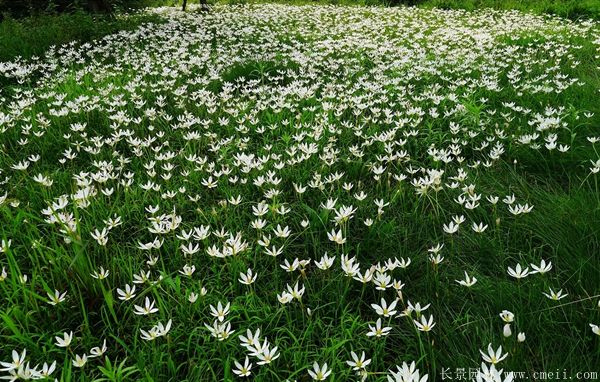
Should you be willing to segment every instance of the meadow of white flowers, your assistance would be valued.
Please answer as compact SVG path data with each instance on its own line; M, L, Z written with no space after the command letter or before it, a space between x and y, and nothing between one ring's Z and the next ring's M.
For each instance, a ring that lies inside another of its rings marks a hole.
M600 31L597 22L573 22L515 12L426 10L409 8L256 5L215 7L210 13L184 13L172 8L151 9L166 21L107 36L94 42L51 48L44 57L0 63L0 156L2 243L0 258L0 375L5 379L213 381L249 377L261 381L305 380L437 381L446 367L474 369L468 378L479 381L512 381L511 371L556 368L591 370L600 364L600 270L597 249L600 223L588 217L597 217L598 129L594 98ZM570 200L581 200L591 215L569 214Z

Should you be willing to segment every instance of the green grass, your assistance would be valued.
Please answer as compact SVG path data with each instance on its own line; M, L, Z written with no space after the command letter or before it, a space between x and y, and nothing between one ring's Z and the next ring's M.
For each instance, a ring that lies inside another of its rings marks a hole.
M352 350L372 358L367 381L386 381L384 374L395 365L414 360L431 381L441 380L442 369L477 368L488 342L510 354L499 366L507 371L539 371L596 372L600 363L600 338L592 333L589 323L600 324L600 202L597 175L589 175L590 160L598 160L599 143L590 144L600 120L597 44L598 25L582 33L577 24L549 23L543 28L529 26L536 20L520 14L524 24L512 34L493 33L493 50L470 62L471 43L451 34L456 25L484 36L496 27L498 13L459 14L417 9L396 15L386 8L284 8L261 6L254 8L217 7L213 14L166 15L167 23L153 26L130 41L122 34L104 42L110 47L69 65L38 84L38 75L20 84L13 81L3 92L0 114L24 109L1 135L0 166L8 199L0 207L0 238L13 243L0 257L8 276L0 285L0 360L9 361L11 350L27 348L32 365L57 359L60 381L234 381L233 363L247 355L236 336L258 328L282 354L273 364L253 367L254 381L308 380L312 362L327 363L334 370L328 381L359 380L346 364ZM409 301L431 304L425 315L433 314L437 325L430 333L419 332L409 317L383 319L394 328L389 336L377 340L365 335L378 317L370 305L395 298L394 290L380 291L345 276L339 267L342 253L357 257L363 270L394 257L412 258L410 267L387 272L404 283L400 311ZM462 112L444 118L427 115L414 126L402 126L392 140L408 140L392 149L410 152L411 161L389 160L382 180L374 180L371 168L390 152L382 141L364 145L362 158L351 156L347 148L367 141L353 129L372 136L390 130L395 124L372 120L371 106L356 115L361 103L379 97L385 90L389 99L377 101L377 107L403 113L410 107L460 108ZM200 241L201 251L188 257L181 252L180 228L163 236L150 233L146 207L160 205L160 214L178 213L184 230L203 225L242 234L250 249L227 259L208 256L205 249L225 242L214 235ZM73 176L94 173L96 190L115 188L111 196L98 193L85 208L67 204L79 223L68 244L58 225L47 224L40 212L59 195L71 195L83 187ZM443 185L450 184L459 167L469 174L460 187L475 185L482 206L468 210L455 202L461 191L450 186L418 196L409 181L395 182L391 174L408 173L409 167L445 170ZM516 143L515 135L536 131L527 121L550 107L565 107L559 114L564 126L552 129L570 149L566 154ZM519 92L505 75L511 66L529 70L518 84L557 70L584 83L549 93ZM272 238L273 244L286 249L277 259L266 255L253 228L253 207L264 198L270 206L265 234L281 224L294 231L289 239ZM459 95L436 104L427 97L453 80L483 78L495 64L503 64L497 90L463 84L449 91ZM221 342L210 336L203 323L213 323L208 306L230 301L233 337ZM359 208L353 219L340 225L348 242L338 246L328 239L335 213L320 207L328 199ZM455 144L448 123L460 124L459 139L469 141L461 150L466 163L434 161L426 150ZM552 271L518 280L507 275L508 266L538 264L541 258L553 263ZM531 213L513 216L501 201L494 207L484 197L512 195L535 207ZM475 147L494 137L504 144L505 152L488 167L467 166L490 158ZM142 271L150 271L153 282L140 283L134 301L118 301L116 292ZM316 143L320 153L297 163L279 166L307 133L305 144ZM71 366L72 359L107 339L107 358L91 359L82 370ZM171 319L174 325L168 335L150 342L140 339L140 330ZM116 214L124 223L111 231L108 245L100 246L90 235ZM277 294L298 281L307 288L302 300L285 305L277 303ZM318 173L325 177L339 171L345 178L296 194L292 183L308 184ZM249 182L232 184L223 174L216 188L203 187L203 179L226 167ZM279 155L249 173L240 168L237 155L243 152L262 157ZM154 267L137 242L151 242L157 235L165 239ZM397 66L403 47L416 47L425 51L419 61ZM133 304L142 305L146 296L155 301L160 311L147 317L133 314ZM511 337L504 338L499 313L506 308L515 314ZM314 260L305 270L285 273L279 265L297 258ZM441 228L457 214L467 218L457 235L444 234ZM443 242L443 263L433 267L426 249ZM54 336L73 330L76 339L68 349L55 346ZM322 272L313 265L326 252L337 257L333 268ZM445 59L439 70L411 78L412 69ZM67 300L56 306L47 305L47 291L67 291ZM85 97L94 100L64 116L51 111L72 102L86 103ZM548 288L563 289L569 296L558 302L542 297ZM259 187L252 182L270 171L282 182ZM236 281L250 267L260 276L250 287ZM359 85L382 77L398 80L382 89ZM36 153L42 158L23 171L10 167ZM505 102L514 102L530 111L503 116ZM471 289L456 284L465 271L479 280ZM272 94L286 93L288 106L266 102ZM41 172L55 182L45 188L31 178ZM470 222L484 222L489 228L481 235L470 230ZM291 89L316 85L313 95L296 95ZM102 180L102 162L111 163L114 177ZM103 281L89 275L101 266L111 271ZM190 292L199 293L204 286L209 292L192 304L187 301ZM187 263L197 266L192 278L178 273ZM328 147L339 150L339 160L327 164ZM349 105L339 113L325 109L325 103ZM140 188L148 180L161 185L160 192ZM379 217L375 198L391 203ZM207 158L203 166L185 159L192 154ZM390 41L395 48L383 54L370 45L384 46ZM337 48L324 59L315 54L331 45ZM120 184L130 170L134 175L131 188ZM239 195L244 198L239 206L221 201ZM182 187L187 190L170 199L162 194ZM85 133L70 130L74 123L87 123ZM155 140L135 149L132 138ZM78 157L59 163L69 147ZM449 51L434 52L438 40L448 44ZM363 203L352 196L361 189L369 195ZM291 209L285 216L273 212L283 204ZM119 111L133 119L128 123L114 118ZM118 130L131 137L111 142ZM526 332L527 340L518 344L515 333ZM184 133L199 131L198 139L187 140ZM342 189L343 181L355 184L351 193ZM415 138L403 135L411 128L420 131ZM277 189L280 195L264 197L267 189ZM177 153L173 159L156 158L169 152ZM496 53L511 46L513 55ZM362 221L368 217L375 221L369 228ZM21 274L29 275L26 284L18 281ZM366 97L352 104L351 96ZM157 175L148 169L153 160Z
M280 0L220 0L216 3L233 4L245 4L278 2L292 4L326 4L350 6L355 5L419 6L426 8L438 8L452 10L465 10L472 11L489 8L499 10L515 10L538 14L549 14L571 19L600 19L600 0ZM164 4L176 6L181 2L174 0L168 0Z
M88 14L80 12L54 15L50 14L41 14L21 19L6 18L0 22L0 61L8 61L19 57L26 59L36 56L40 57L52 46L56 47L75 41L81 43L85 43L122 30L131 30L143 23L150 22L160 22L160 17L142 14L123 14L116 17Z
M587 18L600 19L600 1L596 0L425 0L421 3L426 6L439 7L445 9L463 9L471 11L484 8L491 8L501 10L516 10L536 13L541 14L552 14L563 17L573 19Z

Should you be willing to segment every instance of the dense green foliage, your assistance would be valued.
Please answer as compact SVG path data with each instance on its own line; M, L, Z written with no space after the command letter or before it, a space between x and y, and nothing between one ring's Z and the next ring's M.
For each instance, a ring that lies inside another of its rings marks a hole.
M0 23L0 61L6 61L16 57L29 58L35 56L41 56L49 47L62 45L72 41L87 42L121 30L131 30L145 22L160 22L160 17L146 14L122 14L117 17L112 17L101 15L93 15L81 12L70 14L41 14L17 20L9 18Z
M88 11L94 13L109 13L118 10L138 8L158 3L153 0L0 0L0 14L6 14L15 17L21 17L33 14L46 13L61 13L66 12L70 13L80 11Z
M462 9L471 11L489 8L500 10L516 10L541 14L550 14L572 19L590 18L595 19L600 19L600 0L217 0L217 2L232 4L249 3L277 2L299 4L323 4L346 5L376 5L399 6L417 6L429 8L437 7L443 9ZM181 1L175 0L162 0L164 5L176 5Z
M582 18L589 18L600 19L600 0L416 0L421 4L428 6L433 6L445 9L458 9L475 10L483 8L491 8L503 10L509 10L514 9L528 12L553 14L564 17L573 19ZM397 0L401 2L404 0Z
M502 10L518 10L531 12L552 14L572 19L585 18L600 19L600 0L283 0L209 0L209 3L217 3L238 4L262 2L278 2L301 4L315 4L324 3L340 5L386 5L395 6L400 5L432 7L438 7L444 9L458 9L473 10L485 8L490 8ZM85 10L95 12L104 12L125 9L164 5L171 6L179 6L183 0L0 0L0 14L9 14L16 17L43 12L64 12ZM188 0L188 3L197 3L197 0Z
M478 368L489 342L509 356L497 366L507 371L542 371L595 372L600 361L600 338L592 325L600 324L600 193L598 74L599 25L487 10L472 13L419 9L267 5L252 7L217 6L209 15L157 9L169 21L95 42L86 50L74 45L19 69L5 68L10 85L3 89L0 113L3 132L0 165L4 184L0 196L0 361L10 361L12 351L26 349L31 366L58 361L54 376L60 380L232 381L235 364L249 354L237 336L261 329L261 338L278 347L278 358L263 366L251 355L255 381L308 381L313 362L327 363L333 372L327 381L360 381L347 364L352 350L369 358L367 382L383 382L394 365L413 360L430 381L440 381L443 368ZM417 329L411 316L380 317L372 305L397 298L399 312L418 302L431 305L423 314L437 322L430 332ZM209 328L218 323L209 310L220 303L232 305L225 318L235 332L219 337ZM387 274L404 285L380 289L349 271L348 263L359 265L361 277ZM542 260L553 263L550 269L516 278L509 272L518 265L532 270ZM377 319L393 329L388 336L367 336ZM287 302L277 298L295 285L306 289L304 295ZM169 330L153 340L146 334L154 324L172 322ZM513 311L512 334L505 337L500 311ZM34 24L10 22L24 38ZM91 357L92 349L107 340L105 357ZM336 258L331 269L316 265L326 254ZM455 233L445 227L461 215L466 219ZM139 315L147 297L159 311ZM125 299L120 291L135 284L136 295ZM250 269L258 276L250 283L239 281ZM73 333L71 346L60 346L64 333ZM75 358L83 354L91 354L84 368ZM393 259L411 259L410 265L396 266ZM211 234L186 235L206 226ZM242 241L249 247L225 255ZM336 242L329 237L333 229L344 237ZM511 208L532 206L527 214ZM268 254L270 248L282 248L281 254ZM525 341L516 340L518 331L526 334ZM72 15L41 20L68 20ZM435 259L435 244L444 245ZM478 205L466 208L465 199ZM477 283L463 285L472 276Z

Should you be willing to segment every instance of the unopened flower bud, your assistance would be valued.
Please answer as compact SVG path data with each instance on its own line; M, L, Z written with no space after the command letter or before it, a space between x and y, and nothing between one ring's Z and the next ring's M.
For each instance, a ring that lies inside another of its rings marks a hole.
M503 329L503 333L504 337L509 337L513 334L512 333L511 329L510 324L505 324Z

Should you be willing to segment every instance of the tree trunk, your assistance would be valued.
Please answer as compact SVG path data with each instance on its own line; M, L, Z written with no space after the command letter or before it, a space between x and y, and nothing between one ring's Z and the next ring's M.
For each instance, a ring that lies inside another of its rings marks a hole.
M107 1L103 0L88 0L87 3L87 10L93 13L111 13L112 9L110 5Z
M187 0L183 0L182 9L182 11L185 11L186 9L187 4Z
M200 0L201 8L201 10L205 12L209 10L207 3L207 1L205 0Z

